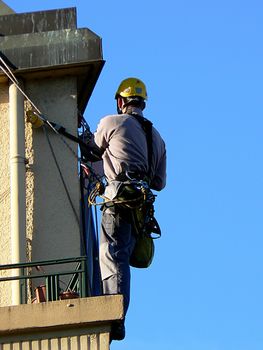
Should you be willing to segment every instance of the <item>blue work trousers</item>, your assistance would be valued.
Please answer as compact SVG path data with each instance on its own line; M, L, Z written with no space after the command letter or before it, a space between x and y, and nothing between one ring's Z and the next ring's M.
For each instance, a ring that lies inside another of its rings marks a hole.
M103 288L103 294L122 294L124 298L124 313L126 314L129 305L130 297L130 269L129 260L135 244L135 238L130 209L115 205L109 208L104 208L102 215L100 243L100 264Z

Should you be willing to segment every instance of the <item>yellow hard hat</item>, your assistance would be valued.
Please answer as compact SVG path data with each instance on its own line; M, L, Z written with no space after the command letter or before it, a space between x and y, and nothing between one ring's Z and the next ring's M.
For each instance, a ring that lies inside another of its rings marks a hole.
M124 80L123 80L120 85L115 95L115 99L117 96L128 97L141 97L145 100L147 100L147 93L145 84L139 79L135 78L128 78Z

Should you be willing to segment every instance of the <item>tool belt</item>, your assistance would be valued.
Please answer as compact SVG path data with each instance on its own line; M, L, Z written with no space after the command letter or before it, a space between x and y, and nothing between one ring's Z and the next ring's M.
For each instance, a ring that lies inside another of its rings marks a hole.
M155 196L152 192L147 184L141 181L136 182L122 184L117 197L119 202L117 205L123 206L130 209L133 226L135 230L135 235L136 241L134 249L130 257L130 265L137 268L148 268L152 262L154 255L154 239L161 237L161 231L158 223L154 216L154 206Z
M132 224L134 228L136 241L135 246L130 258L130 265L139 268L147 268L152 262L154 255L154 239L161 237L161 231L158 223L154 216L154 206L155 196L152 192L147 182L140 180L133 180L124 182L118 181L112 181L105 189L99 181L89 195L89 203L95 205L103 205L104 210L112 206L118 206L128 210L131 215ZM100 203L96 204L95 201L96 196L100 196L104 201Z
M154 233L160 236L161 235L159 226L154 216L154 203L156 195L153 194L147 183L143 181L132 181L128 182L124 182L120 187L117 194L116 199L116 204L129 208L132 212L134 217L134 223L138 235L142 230L149 233Z
M108 207L115 205L130 209L133 217L133 221L135 228L137 234L144 233L150 234L157 238L161 236L160 228L154 216L154 204L156 196L152 192L147 182L140 180L132 180L123 182L119 181L113 181L104 188L103 184L99 182L95 185L88 198L91 205L103 205L104 207ZM97 203L95 202L96 196L103 198L103 202Z

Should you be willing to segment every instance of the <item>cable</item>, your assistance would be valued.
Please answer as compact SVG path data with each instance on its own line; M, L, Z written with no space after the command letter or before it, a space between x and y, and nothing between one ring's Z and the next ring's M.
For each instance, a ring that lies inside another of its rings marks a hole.
M19 85L19 82L9 67L0 55L0 64L1 62L0 68L21 93L34 109L38 113L40 118L43 119L46 124L48 124L51 129L58 135L59 135L60 139L63 143L71 152L76 159L80 161L78 155L58 131L41 112L39 109L28 96ZM79 227L80 227L80 222L69 193L62 173L55 155L55 153L49 138L45 125L43 125L43 130L50 148L51 152L62 182L64 188L71 207L73 211L74 215ZM83 127L90 129L82 114L79 110L78 112L81 116L82 120L81 120ZM86 165L88 167L94 178L99 179L99 176L91 168ZM81 234L81 243L84 248L84 239ZM5 197L5 192L0 196L2 201Z
M23 90L19 85L19 83L18 81L11 70L5 62L1 56L0 57L0 62L7 68L5 68L2 66L0 66L1 69L12 82L34 109L38 112L40 116L50 127L55 133L59 135L62 141L70 150L74 155L74 156L78 158L78 156L71 147L63 138L50 122L47 120L38 108L29 97Z
M50 148L51 152L53 158L58 171L63 185L65 191L71 207L78 225L80 229L80 223L79 218L76 211L71 198L65 182L62 172L59 165L53 148L51 143L47 132L45 127L43 127L44 133L46 137L48 144ZM82 235L80 233L81 243L83 247L84 245L84 240Z
M0 60L1 62L5 67L10 74L16 82L18 85L18 81L14 75L9 67L0 55Z
M19 85L19 83L18 81L10 69L4 61L2 57L0 55L0 62L4 64L5 67L7 67L7 69L3 68L2 66L0 67L2 70L13 83L26 99L34 108L37 112L41 114L41 112L40 111L28 96L22 89Z
M95 205L94 209L95 213L95 229L97 244L99 240L99 234L98 221L98 217L97 208Z

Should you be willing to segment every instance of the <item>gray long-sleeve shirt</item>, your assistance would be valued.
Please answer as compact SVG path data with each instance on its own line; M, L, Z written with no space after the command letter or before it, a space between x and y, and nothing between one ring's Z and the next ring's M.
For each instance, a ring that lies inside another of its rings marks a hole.
M103 153L102 157L105 176L109 182L116 180L117 176L122 173L129 172L141 173L148 174L148 156L146 136L141 124L131 114L119 114L117 115L110 115L105 117L100 120L97 130L94 134L94 141ZM157 130L153 126L152 130L153 136L153 155L151 168L150 185L151 188L158 191L164 188L166 184L166 151L164 142ZM141 109L132 108L132 111L142 115Z

